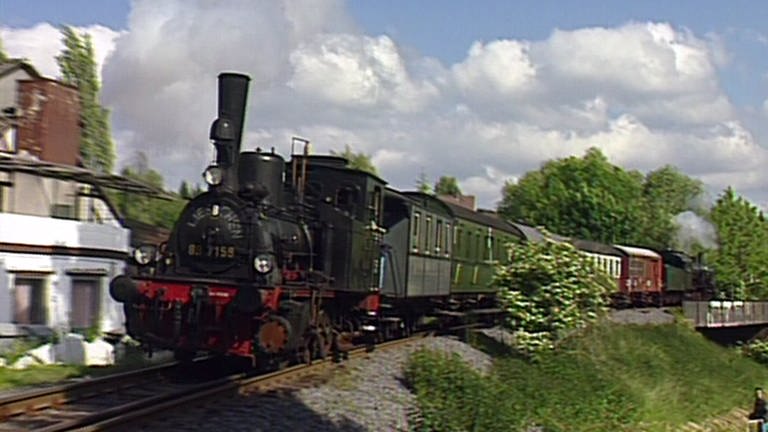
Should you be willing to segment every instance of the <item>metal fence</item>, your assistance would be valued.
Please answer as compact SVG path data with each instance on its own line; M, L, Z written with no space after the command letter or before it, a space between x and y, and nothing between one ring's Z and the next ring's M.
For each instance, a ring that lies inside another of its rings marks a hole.
M692 321L696 327L730 327L765 324L768 324L768 301L756 301L752 302L738 301L683 301L683 310L685 318Z

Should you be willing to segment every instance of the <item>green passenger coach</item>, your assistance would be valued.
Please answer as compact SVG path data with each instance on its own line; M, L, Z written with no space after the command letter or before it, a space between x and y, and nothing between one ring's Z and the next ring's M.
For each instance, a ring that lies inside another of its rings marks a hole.
M454 226L454 240L451 273L451 294L476 294L489 293L494 290L490 285L497 264L504 264L508 262L509 256L507 249L507 244L520 242L523 236L519 229L508 223L493 213L485 211L474 211L446 200L456 219Z

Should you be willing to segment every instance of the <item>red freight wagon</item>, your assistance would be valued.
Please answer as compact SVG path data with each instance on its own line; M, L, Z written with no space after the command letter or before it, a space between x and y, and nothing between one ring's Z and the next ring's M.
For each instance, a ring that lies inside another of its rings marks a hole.
M632 303L638 305L655 304L661 301L663 264L662 257L653 250L642 248L616 245L617 248L626 254L623 258L621 264L621 273L619 283L620 294Z

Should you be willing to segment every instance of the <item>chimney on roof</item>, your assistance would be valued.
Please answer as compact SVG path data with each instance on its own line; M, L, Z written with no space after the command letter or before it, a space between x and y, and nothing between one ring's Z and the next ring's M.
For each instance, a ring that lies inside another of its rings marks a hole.
M450 195L440 195L438 198L444 201L449 202L468 209L473 211L477 211L476 197L473 195L460 195L456 196Z

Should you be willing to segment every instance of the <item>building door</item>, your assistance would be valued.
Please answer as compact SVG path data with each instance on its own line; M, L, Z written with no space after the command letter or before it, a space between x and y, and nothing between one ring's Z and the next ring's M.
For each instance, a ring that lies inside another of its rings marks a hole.
M15 280L14 299L14 315L13 319L15 324L46 324L47 310L47 306L45 300L44 279L38 278L17 277Z
M73 278L72 283L71 302L70 327L73 329L87 329L97 327L100 311L100 303L101 299L100 292L100 280L97 278Z

